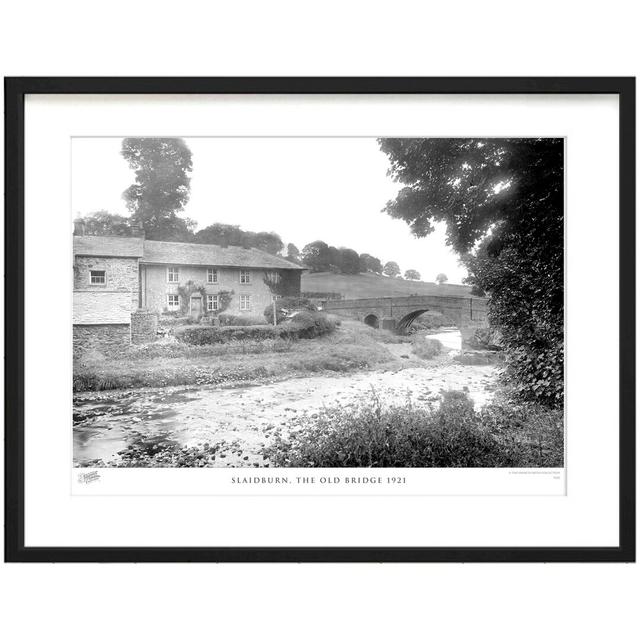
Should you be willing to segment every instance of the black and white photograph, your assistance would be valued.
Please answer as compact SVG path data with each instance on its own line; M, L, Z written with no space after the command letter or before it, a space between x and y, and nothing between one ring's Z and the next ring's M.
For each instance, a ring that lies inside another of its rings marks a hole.
M633 80L622 78L295 78L17 78L8 83L7 200L7 371L25 374L7 376L8 528L6 540L13 559L117 562L623 562L634 558L634 215Z
M128 137L74 137L71 141L71 216L67 222L73 241L73 463L77 469L125 468L563 468L565 464L564 375L565 139L560 137Z

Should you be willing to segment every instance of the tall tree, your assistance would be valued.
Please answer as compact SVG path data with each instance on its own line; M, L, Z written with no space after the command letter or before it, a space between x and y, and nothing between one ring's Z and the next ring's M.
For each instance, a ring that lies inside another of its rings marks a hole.
M448 281L448 279L447 275L443 273L439 273L436 277L436 281L440 286Z
M383 272L386 275L390 277L396 277L400 275L401 271L398 264L394 261L390 261L385 264Z
M370 272L380 274L383 272L383 265L379 259L369 254L364 253L360 255L361 271L366 272Z
M273 232L255 232L242 230L239 225L234 225L222 223L214 223L196 232L194 240L198 243L209 244L242 246L246 248L256 248L275 255L279 254L283 250L284 245L279 235Z
M339 263L340 272L346 274L356 274L361 271L360 264L360 259L358 253L352 249L343 247L339 249L340 265Z
M125 190L123 197L132 215L132 222L142 225L148 238L158 240L175 240L184 241L193 239L194 222L178 216L188 201L190 192L190 175L192 168L192 154L184 140L177 138L125 138L122 143L121 153L135 173L135 183Z
M314 272L329 271L330 265L330 253L329 246L324 241L316 241L306 245L302 250L301 257L304 264Z
M328 253L329 271L336 273L340 273L342 270L341 264L342 260L342 256L340 250L334 246L328 246Z
M250 245L274 255L278 255L284 248L284 243L278 234L273 232L258 232L255 236L255 241Z
M410 270L405 271L404 278L408 280L420 280L421 276L419 272L418 271L413 269L408 269Z
M561 405L563 401L564 346L563 337L563 244L564 240L563 185L563 140L548 138L494 139L380 139L380 148L389 156L391 176L403 185L396 198L387 204L386 211L392 216L406 221L415 235L424 236L432 231L434 222L446 222L448 243L460 253L469 273L468 283L489 294L488 305L490 322L500 330L507 355L507 373L515 391L521 397L551 405Z
M206 227L197 231L194 238L197 243L222 245L220 244L235 245L242 245L245 234L238 225L233 225L222 223L214 223Z
M296 245L292 243L287 243L287 259L293 262L298 263L300 258L300 252Z

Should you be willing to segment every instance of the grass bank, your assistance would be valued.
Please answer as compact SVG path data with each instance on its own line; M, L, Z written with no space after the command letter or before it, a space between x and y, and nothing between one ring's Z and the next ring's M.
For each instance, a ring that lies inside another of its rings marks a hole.
M386 331L372 329L361 323L346 321L332 333L308 340L293 340L285 338L274 338L263 340L243 340L223 344L193 345L176 342L154 343L147 345L133 345L116 353L106 354L94 352L86 353L74 361L74 391L97 391L113 389L183 385L238 383L287 377L325 371L344 372L360 369L370 369L395 363L402 366L384 345L405 340Z

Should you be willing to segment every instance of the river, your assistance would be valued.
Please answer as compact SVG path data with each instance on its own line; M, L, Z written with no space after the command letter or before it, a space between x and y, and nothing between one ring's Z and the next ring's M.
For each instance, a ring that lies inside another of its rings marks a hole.
M398 370L357 372L352 374L325 374L308 377L298 377L276 382L225 388L206 386L77 393L74 397L74 463L85 465L97 460L107 463L117 461L119 452L131 444L142 441L151 444L169 440L183 446L224 444L224 452L216 461L219 466L257 466L264 462L259 450L269 441L273 427L286 425L289 419L299 413L352 402L375 391L384 404L402 404L410 400L414 404L435 405L442 390L466 390L478 408L493 396L497 371L495 365L463 366L445 356L436 361L421 361L420 365ZM439 339L447 348L459 348L459 332L442 332L428 337ZM415 359L407 343L388 346L398 358Z

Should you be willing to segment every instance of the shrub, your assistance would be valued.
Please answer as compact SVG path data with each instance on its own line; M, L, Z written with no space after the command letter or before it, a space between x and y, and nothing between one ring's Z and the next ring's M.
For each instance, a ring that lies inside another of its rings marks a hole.
M267 323L264 315L237 315L225 313L219 313L218 318L221 326L240 326L263 325Z
M291 318L278 326L285 332L292 330L297 337L307 339L317 337L334 331L337 325L334 320L324 313L320 312L301 311L295 313Z
M277 298L275 305L276 309L277 324L288 318L297 311L305 310L310 311L317 311L317 306L307 298L287 297ZM273 324L273 304L269 304L264 311L264 316L269 324Z
M493 406L480 412L474 411L472 401L462 392L444 393L439 408L433 411L410 405L384 408L375 393L370 400L346 407L325 408L316 414L299 416L292 421L289 438L276 434L272 445L265 448L263 453L272 466L289 467L554 467L562 466L562 413L528 407Z
M324 314L316 312L312 314L305 315L283 323L275 327L270 325L226 326L196 326L179 328L175 330L175 335L178 340L187 344L196 345L207 345L246 340L264 340L277 338L288 339L305 339L314 338L335 330L335 324Z
M242 340L264 340L277 337L276 328L265 325L216 327L218 326L202 326L197 326L180 328L175 331L176 338L183 343L194 345L207 345Z
M341 317L334 314L328 313L324 314L326 315L327 319L334 323L335 327L340 327L342 324L342 319Z
M412 352L419 357L423 359L431 359L442 352L442 344L436 339L425 338L423 334L416 334L412 340Z
M564 415L562 410L547 408L534 403L514 404L494 402L479 411L479 418L482 423L492 434L500 444L506 455L514 461L513 466L526 467L561 467L564 463Z

